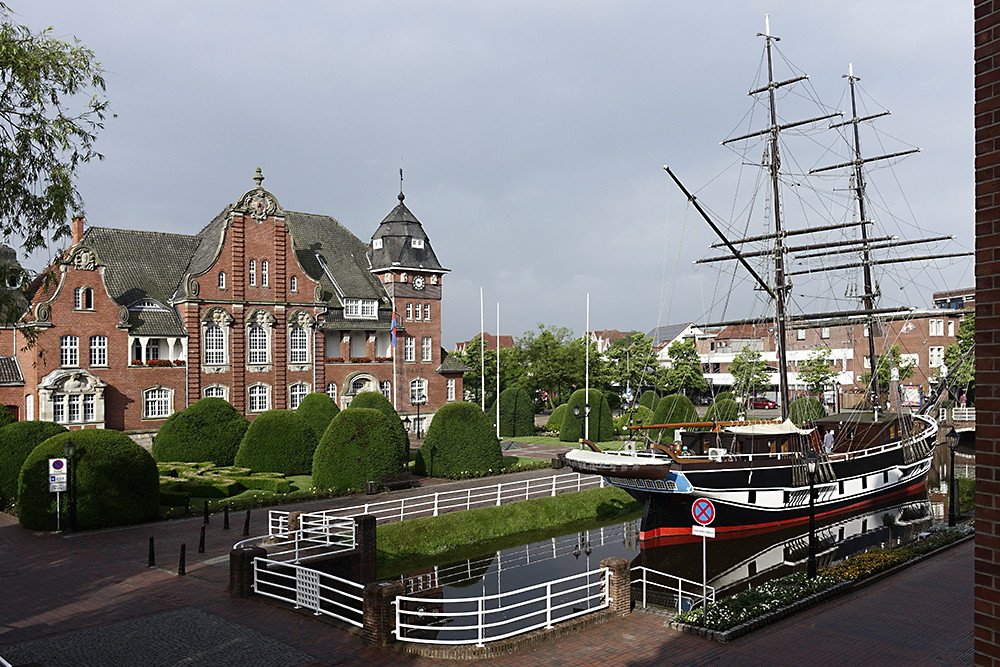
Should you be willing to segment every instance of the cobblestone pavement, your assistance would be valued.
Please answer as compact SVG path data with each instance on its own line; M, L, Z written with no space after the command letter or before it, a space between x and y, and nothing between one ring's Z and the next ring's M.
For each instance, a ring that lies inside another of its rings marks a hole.
M270 665L288 667L323 667L333 665L426 665L443 663L366 646L360 637L317 618L256 599L240 600L228 596L228 551L240 537L242 514L233 517L233 530L222 530L222 516L213 515L207 530L205 554L196 554L201 517L64 536L26 530L6 515L0 515L0 655L16 664L37 661L48 667L71 664L77 667L185 665ZM479 662L445 661L449 665L545 666L742 665L972 665L973 544L966 543L861 590L724 645L671 631L661 615L643 612L509 656ZM287 507L297 509L357 504L357 497ZM187 544L187 577L176 576L180 543ZM252 534L262 533L266 511L254 510ZM148 538L155 537L157 567L147 567ZM485 480L440 484L446 488L482 485ZM506 478L551 475L553 471L535 471ZM427 493L415 488L402 494Z

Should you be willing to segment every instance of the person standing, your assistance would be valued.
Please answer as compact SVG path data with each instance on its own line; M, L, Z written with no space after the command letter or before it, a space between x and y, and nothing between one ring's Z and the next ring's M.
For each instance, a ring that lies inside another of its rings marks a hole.
M823 438L823 445L825 453L828 455L832 452L834 441L834 431L831 429L826 431Z

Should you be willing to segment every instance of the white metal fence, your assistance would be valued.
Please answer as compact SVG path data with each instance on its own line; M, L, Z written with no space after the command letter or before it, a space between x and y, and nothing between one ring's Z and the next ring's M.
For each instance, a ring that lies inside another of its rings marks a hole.
M455 598L433 598L421 596L397 596L396 601L396 636L399 641L436 644L475 644L482 647L487 641L496 641L541 628L552 628L554 623L563 621L609 607L610 570L602 568L507 592L479 597Z
M294 563L353 550L356 545L356 532L353 518L335 517L322 517L300 514L298 518L298 524L289 528L286 513L285 520L280 526L281 531L271 530L267 536L259 536L238 542L233 548L237 549L254 544L259 544L267 548L269 559L277 561L289 561Z
M673 603L669 606L676 606L677 612L687 611L696 606L715 602L715 588L711 586L704 587L702 583L693 581L642 566L631 568L631 583L633 591L637 586L641 587L641 602L644 609L650 597L654 597L658 599L663 598ZM707 591L704 596L703 590Z
M952 408L951 411L952 421L976 421L976 410L973 406L972 408ZM940 408L938 420L943 422L948 420L948 408Z
M292 603L296 609L303 608L312 610L315 615L327 615L357 627L363 627L363 585L309 568L271 559L255 558L254 563L254 589L256 593Z

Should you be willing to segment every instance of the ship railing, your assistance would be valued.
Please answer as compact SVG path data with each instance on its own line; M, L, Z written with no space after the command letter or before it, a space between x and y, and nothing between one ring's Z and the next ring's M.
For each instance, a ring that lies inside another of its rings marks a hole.
M479 646L543 628L550 629L557 623L608 608L610 604L610 570L606 567L506 592L475 597L453 598L433 598L422 596L397 596L393 603L396 608L396 627L394 633L398 641L406 642L449 645L472 644Z
M935 436L938 429L938 422L931 417L923 415L913 415L914 419L924 422L925 428L912 434L900 442L891 443L843 453L832 453L828 455L829 460L844 460L860 458L874 455L891 450L914 445Z
M704 586L702 582L697 582L642 566L638 566L631 569L631 583L633 587L641 586L641 601L644 609L650 599L674 601L670 606L676 606L678 613L689 610L699 605L703 607L709 603L715 603L715 588L711 586Z

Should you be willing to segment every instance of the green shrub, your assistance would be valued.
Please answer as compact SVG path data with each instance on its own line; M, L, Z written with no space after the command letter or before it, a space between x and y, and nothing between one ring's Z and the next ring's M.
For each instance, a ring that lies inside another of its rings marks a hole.
M716 399L707 411L704 421L734 421L739 419L741 411L740 405L734 400L730 399L726 399L720 400Z
M604 396L608 403L609 407L613 412L619 410L622 404L622 400L620 396L616 393L612 392L607 392Z
M410 445L409 438L405 427L397 412L387 398L379 392L368 391L358 394L350 403L350 408L367 408L377 410L387 417L393 430L400 464L400 468L405 470L409 462L409 449Z
M559 432L565 415L568 409L567 404L561 404L554 409L547 421L545 427L546 431L555 432Z
M686 396L679 394L671 394L662 398L657 405L649 423L654 424L664 424L696 422L701 420L692 402ZM655 442L672 442L675 436L676 429L654 429L649 432L649 437Z
M248 468L254 471L277 472L287 475L306 475L311 473L313 456L317 446L317 441L314 431L302 417L294 412L283 410L269 410L257 416L250 425L243 438L235 458L235 465Z
M224 399L216 397L208 397L199 400L184 410L170 415L156 434L152 448L153 458L159 462L202 462L211 461L218 465L232 465L243 438L249 426L249 421Z
M713 403L725 400L731 400L735 401L736 397L734 393L730 392L721 392L714 396Z
M308 423L315 433L317 440L321 439L330 423L340 410L333 399L326 393L317 392L308 394L300 403L296 411Z
M87 429L57 434L38 445L27 458L20 472L17 509L20 522L26 527L35 530L56 530L55 494L49 492L47 482L48 458L63 457L63 444L71 438L77 450L70 465L70 475L76 509L76 528L93 529L132 524L156 520L159 507L159 475L155 461L146 450L119 431L103 429Z
M12 412L4 405L0 404L0 429L6 426L17 422L17 420Z
M588 419L589 425L589 440L596 442L604 442L612 440L615 434L614 425L609 405L601 392L590 388L590 401L591 411ZM585 430L582 418L585 412L585 406L588 402L586 390L582 389L574 392L567 403L567 412L560 430L560 440L564 442L575 442L584 437ZM578 405L581 418L575 417L574 410Z
M645 407L651 411L655 411L655 406L654 404L658 398L657 394L651 390L647 390L639 397L639 405Z
M635 431L628 431L626 427L629 425L637 425L639 420L644 424L649 424L656 423L651 421L653 413L650 409L642 405L640 405L631 412L626 412L614 419L615 431L618 435L623 435L630 439L642 439L641 434Z
M827 413L824 407L816 397L810 396L805 396L792 401L789 405L789 417L797 426L801 427L811 420L825 417Z
M366 481L378 481L381 476L401 472L398 454L398 436L389 418L380 411L372 408L357 408L352 405L338 414L331 423L316 450L312 470L314 487L321 489L329 489L342 492L362 490Z
M435 415L424 442L417 452L414 470L417 474L439 477L458 477L477 476L492 471L499 471L503 465L502 451L493 426L477 404L465 402L455 402L444 405Z
M534 425L534 404L524 389L516 386L506 388L499 396L500 410L500 437L533 436L535 432ZM491 422L496 426L497 400L491 407L488 415Z
M17 500L19 474L23 464L32 451L42 442L59 433L65 432L67 428L53 422L33 421L23 421L10 424L0 429L0 510Z

